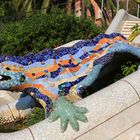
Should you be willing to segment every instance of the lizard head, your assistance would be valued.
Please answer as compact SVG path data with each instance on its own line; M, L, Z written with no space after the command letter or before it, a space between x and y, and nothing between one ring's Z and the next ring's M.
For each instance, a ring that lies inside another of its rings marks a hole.
M22 85L24 82L25 84L26 78L24 72L23 73L22 68L6 64L1 64L0 69L0 89L6 89L13 88L17 86Z

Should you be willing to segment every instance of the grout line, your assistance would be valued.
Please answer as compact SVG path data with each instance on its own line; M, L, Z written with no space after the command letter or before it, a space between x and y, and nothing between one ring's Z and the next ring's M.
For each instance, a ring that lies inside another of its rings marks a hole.
M139 124L140 124L140 121L134 124L130 127L120 133L111 139L112 140L118 137L130 129Z
M15 122L15 118L9 105L7 104L8 107L14 120Z
M29 131L33 139L34 140L35 140L35 138L30 128L28 126L27 128Z
M17 109L17 110L19 114L19 119L22 119L21 115L20 110Z
M136 93L139 99L140 99L140 96L138 92L137 91L130 82L124 79L120 80L123 81L130 85Z
M101 125L106 122L118 115L123 112L132 107L138 103L140 102L140 101L138 101L136 102L123 110L117 113L104 121L95 126L82 134L73 139L74 140L78 139L79 138L87 133Z

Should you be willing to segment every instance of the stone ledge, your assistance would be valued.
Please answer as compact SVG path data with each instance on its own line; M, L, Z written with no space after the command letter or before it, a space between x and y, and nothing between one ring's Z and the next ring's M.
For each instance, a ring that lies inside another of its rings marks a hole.
M137 71L130 75L120 80L124 81L127 81L137 92L137 93L139 96L140 98L140 70L138 71Z
M87 133L76 139L77 140L110 140L131 140L132 136L133 138L134 136L133 132L136 132L137 135L137 131L128 130L133 127L138 123L140 123L140 113L137 111L140 110L140 102L139 102L134 105L128 108L104 123L94 129L91 130ZM140 129L139 132L140 134Z
M33 136L32 136L30 131L27 129L23 129L25 130L18 131L18 134L17 132L9 133L1 133L0 136L0 140L34 140Z
M78 132L74 132L70 126L68 128L66 132L65 133L61 133L60 130L60 123L61 122L57 121L53 123L49 123L48 120L45 120L31 127L30 128L35 138L38 140L41 138L45 140L45 138L52 139L50 140L55 140L57 136L57 139L60 140L65 139L70 140L80 137L88 131L92 129L97 127L106 121L110 119L114 116L118 114L127 108L131 106L139 101L139 99L136 93L132 87L123 81L120 81L113 84L108 87L103 89L96 93L78 102L77 105L86 107L89 111L89 113L87 113L88 121L89 119L88 123L81 123L80 121L80 131ZM47 130L43 132L45 133L42 133L42 130ZM93 133L92 135L97 135ZM40 128L42 129L37 129Z
M4 90L1 90L0 93L0 106L5 105L14 101L15 99L9 95L9 92Z
M138 109L131 109L140 101L139 99L138 92L140 92L140 88L139 88L134 84L140 83L140 79L138 75L140 75L140 71L135 73L125 78L130 79L132 79L129 77L134 77L133 79L138 82L134 82L133 86L131 86L128 82L121 80L99 91L76 103L76 105L86 107L89 111L87 114L88 119L88 123L84 123L80 122L80 131L76 132L75 133L69 125L68 128L66 132L62 133L60 131L60 120L53 123L49 123L47 119L30 127L27 133L27 129L7 134L8 133L3 134L2 132L0 135L0 139L2 135L3 140L7 140L9 137L16 140L20 134L22 132L23 132L22 137L22 139L26 139L27 136L29 132L32 137L32 139L39 140L45 140L49 139L52 140L56 140L56 138L59 140L63 140L82 139L85 137L89 140L94 136L103 135L102 128L101 130L102 127L107 130L109 131L108 125L109 127L110 125L110 133L112 130L113 134L114 135L106 134L106 135L105 139L101 139L102 140L108 140L107 138L110 138L115 136L122 132L126 129L128 128L135 123L140 117L134 115L136 114ZM130 116L127 120L126 114L127 110L130 110ZM119 125L120 120L122 120L120 124ZM96 131L94 130L98 130L98 134ZM94 131L91 134L90 131ZM99 139L95 139L97 140L101 140L100 139L100 136ZM89 135L87 134L90 133Z

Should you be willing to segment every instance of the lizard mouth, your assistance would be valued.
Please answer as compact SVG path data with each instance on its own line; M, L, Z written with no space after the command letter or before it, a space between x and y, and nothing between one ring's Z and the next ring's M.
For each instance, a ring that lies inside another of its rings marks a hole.
M4 75L0 75L0 82L5 81L11 80L11 77L9 76Z

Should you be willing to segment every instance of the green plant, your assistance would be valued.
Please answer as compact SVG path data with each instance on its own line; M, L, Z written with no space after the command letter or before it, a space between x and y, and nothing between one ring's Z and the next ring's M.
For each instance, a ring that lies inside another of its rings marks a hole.
M89 19L85 20L81 18L78 18L74 16L69 16L64 13L64 11L58 9L54 9L48 14L41 14L39 13L35 15L31 16L31 17L21 21L9 23L5 25L7 29L2 32L0 32L0 41L1 49L3 54L21 55L25 55L29 52L37 52L43 49L48 48L53 48L77 39L90 39L101 33L101 29L95 25L93 24L92 20Z
M1 115L0 118L0 122L3 122L6 121L8 122L3 124L1 123L0 126L0 132L3 133L12 132L20 130L28 127L32 125L45 119L45 113L43 108L35 107L31 113L25 118L21 119L22 118L15 118L17 119L13 122L14 121L9 121L9 124L8 121L6 120Z
M35 107L37 108L34 108L32 113L29 114L25 121L25 124L28 126L30 126L45 119L45 112L43 108Z
M0 16L4 16L4 11L2 7L0 7Z
M133 41L140 33L140 27L138 23L136 23L131 29L132 32L128 39L129 41Z
M138 23L136 23L131 29L132 32L139 31L140 29L140 27Z
M27 127L24 122L24 120L20 120L20 121L9 123L1 125L0 126L0 133L5 133L17 131L22 129L27 128Z
M137 3L140 4L140 0L133 0Z
M122 65L121 68L122 74L124 77L127 76L135 71L136 71L136 70L138 66L135 64L134 64L130 61L129 61L125 64L127 65Z
M2 7L3 11L5 16L15 16L21 14L21 13L25 15L26 16L30 15L31 13L30 14L28 13L32 11L33 14L33 11L41 9L40 10L42 9L42 12L45 13L46 13L48 8L50 4L50 0L1 0L0 3L0 7Z
M138 6L136 1L135 0L131 0L130 2L129 0L128 13L129 13L135 16L137 16L137 8ZM124 1L125 5L126 5L126 1ZM126 8L126 6L124 7Z
M136 71L138 68L139 63L137 62L127 61L127 62L121 65L120 70L115 76L114 78L114 82L126 76L127 76L132 73Z

